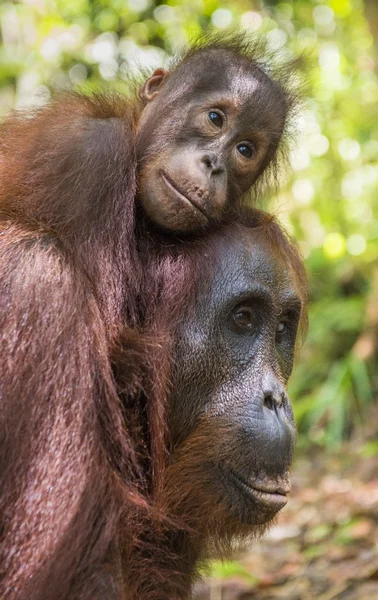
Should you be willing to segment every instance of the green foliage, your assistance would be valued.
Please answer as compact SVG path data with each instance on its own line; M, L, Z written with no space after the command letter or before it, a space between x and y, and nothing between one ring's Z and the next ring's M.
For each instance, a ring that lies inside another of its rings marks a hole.
M364 444L363 445L360 450L359 454L364 457L369 458L376 456L378 456L378 440L372 440L374 441L369 441Z
M291 385L300 432L306 433L306 439L329 444L339 441L364 414L364 407L377 393L371 374L377 366L376 347L369 361L355 353L355 345L367 326L366 310L378 256L378 121L377 117L378 83L374 46L362 0L309 0L281 1L235 0L228 2L217 0L168 0L164 3L153 0L8 0L0 4L1 43L0 50L0 114L10 108L46 102L52 88L69 88L88 82L115 81L141 66L160 67L169 55L210 25L221 30L231 26L264 36L269 48L285 56L305 52L309 58L311 93L304 110L297 120L298 145L290 154L292 172L270 209L275 211L298 240L308 265L311 285L310 331ZM377 30L377 23L372 23L371 31Z
M216 579L222 579L222 580L234 578L241 578L253 585L258 581L243 565L236 561L228 561L214 560L206 566L203 571L203 575Z

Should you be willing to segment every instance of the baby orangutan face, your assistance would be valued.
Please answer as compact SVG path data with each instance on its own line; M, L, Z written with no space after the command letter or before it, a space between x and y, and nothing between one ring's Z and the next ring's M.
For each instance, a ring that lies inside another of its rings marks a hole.
M145 104L138 126L137 139L137 151L139 170L139 198L150 219L164 229L180 233L197 231L221 220L228 208L234 207L252 186L275 157L283 132L288 110L284 91L255 65L243 58L227 51L205 50L188 58L171 74L162 69L157 69L140 90L140 96Z

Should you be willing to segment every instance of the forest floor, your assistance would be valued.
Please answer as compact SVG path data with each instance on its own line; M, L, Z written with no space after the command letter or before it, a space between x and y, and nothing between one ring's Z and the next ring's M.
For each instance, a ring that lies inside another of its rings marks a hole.
M194 599L200 600L378 600L378 435L368 442L359 440L344 445L336 452L320 450L310 450L305 454L299 454L293 469L292 488L288 504L280 514L276 526L272 528L263 540L254 542L249 549L225 564L214 562L210 572L197 587Z

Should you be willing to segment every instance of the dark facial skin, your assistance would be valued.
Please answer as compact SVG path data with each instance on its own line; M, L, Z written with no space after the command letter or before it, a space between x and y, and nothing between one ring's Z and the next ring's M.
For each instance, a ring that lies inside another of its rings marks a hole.
M275 155L283 131L287 110L285 98L280 88L254 65L242 58L218 49L199 53L187 59L171 74L159 68L142 88L140 95L145 104L138 126L137 139L137 152L139 169L139 196L144 209L154 222L165 229L180 232L196 231L220 220L229 205L229 198L234 205L253 185Z
M295 444L295 427L291 405L285 387L292 370L297 328L301 310L301 300L292 269L261 241L245 236L240 239L224 240L218 250L219 264L210 287L200 292L196 302L196 311L184 322L180 331L171 407L172 471L169 485L173 485L178 471L193 483L193 499L210 497L214 505L209 514L203 514L204 526L216 531L218 526L217 519L224 524L229 518L246 527L246 534L255 526L269 522L286 503L290 488L289 471ZM186 473L185 457L189 450L194 463L198 453L198 464Z

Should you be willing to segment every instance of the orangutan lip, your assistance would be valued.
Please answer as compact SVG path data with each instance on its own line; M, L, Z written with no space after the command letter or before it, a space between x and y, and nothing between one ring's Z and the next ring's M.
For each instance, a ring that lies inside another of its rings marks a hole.
M265 485L260 483L252 485L252 482L249 482L240 475L228 467L227 470L230 475L232 480L236 483L237 487L243 491L247 495L254 500L266 505L274 506L278 511L285 506L287 502L287 495L290 490L290 485L278 484L271 482Z
M170 190L173 191L176 196L187 204L189 203L191 206L193 208L199 212L208 220L209 218L202 208L197 205L193 200L189 198L180 191L164 171L160 171L162 179Z

